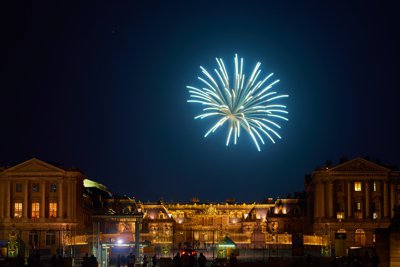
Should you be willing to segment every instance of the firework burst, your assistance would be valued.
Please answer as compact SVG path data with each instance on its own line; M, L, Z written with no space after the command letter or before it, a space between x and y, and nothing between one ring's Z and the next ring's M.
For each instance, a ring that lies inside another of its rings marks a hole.
M260 67L261 63L258 62L248 80L243 71L243 58L239 59L235 54L234 62L235 64L234 77L232 81L229 79L229 75L221 58L216 58L219 68L214 70L218 78L214 79L210 73L204 68L200 67L205 77L197 77L204 84L202 88L198 88L191 86L186 86L189 90L191 99L186 102L198 103L204 106L202 114L195 117L195 119L202 119L208 117L214 117L218 118L217 122L210 128L204 136L205 137L214 132L226 123L229 129L227 137L226 144L228 146L232 138L235 145L240 135L241 129L245 130L251 137L260 152L260 147L259 142L265 144L264 138L266 137L273 143L275 143L274 138L282 138L276 131L282 127L276 121L280 120L289 121L285 116L288 113L285 106L276 102L282 98L287 98L289 95L280 95L271 89L280 80L272 80L273 73L271 73L262 80L258 78L261 72Z

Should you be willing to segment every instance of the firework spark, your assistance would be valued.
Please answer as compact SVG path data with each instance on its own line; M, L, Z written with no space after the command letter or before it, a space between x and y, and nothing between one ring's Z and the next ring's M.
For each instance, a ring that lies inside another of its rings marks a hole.
M216 58L219 69L214 69L219 81L219 84L206 69L200 66L201 70L205 77L197 77L206 87L198 88L191 86L186 86L189 90L191 99L186 102L197 103L204 105L203 113L195 117L195 119L202 119L208 117L217 117L218 121L210 128L204 136L205 137L214 132L226 123L230 125L227 137L226 144L228 146L233 136L234 144L236 144L241 132L241 128L247 132L251 137L260 152L259 142L265 144L263 137L268 137L271 142L275 143L274 138L282 139L276 130L282 127L274 121L279 120L289 121L285 116L288 112L286 110L286 106L275 102L278 100L289 96L287 95L280 95L270 89L280 80L271 81L272 73L268 75L262 80L257 80L261 72L260 68L261 62L257 63L250 77L247 81L243 70L243 57L239 60L236 53L234 60L235 66L234 80L230 81L225 65L221 58Z

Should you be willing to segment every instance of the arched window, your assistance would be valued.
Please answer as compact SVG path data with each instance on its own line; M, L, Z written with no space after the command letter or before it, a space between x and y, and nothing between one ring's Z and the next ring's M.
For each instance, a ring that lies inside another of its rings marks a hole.
M366 239L366 235L364 230L362 229L357 229L355 232L355 245L358 246L365 246Z

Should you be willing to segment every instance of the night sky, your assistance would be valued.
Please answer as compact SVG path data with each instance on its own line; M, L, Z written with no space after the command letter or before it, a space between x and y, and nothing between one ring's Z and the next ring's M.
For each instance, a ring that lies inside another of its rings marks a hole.
M47 161L58 162L67 167L79 167L89 178L105 184L112 192L130 196L142 201L189 201L193 196L203 201L223 201L228 198L249 202L260 201L267 197L284 197L290 192L303 191L305 175L330 159L336 165L340 157L370 156L371 160L379 159L382 163L400 167L399 132L400 22L399 9L395 6L377 2L371 5L365 1L351 4L334 2L327 4L296 1L188 1L184 4L173 1L84 1L78 5L67 3L28 3L7 8L2 41L5 45L1 86L0 166L13 165L34 157ZM237 146L225 146L227 129L223 128L206 138L202 137L215 120L194 120L201 106L188 103L189 95L186 85L201 85L197 79L200 74L200 65L210 70L216 67L215 57L222 57L229 70L233 70L233 58L235 53L244 58L245 71L249 73L260 60L263 75L273 72L281 81L275 88L279 93L291 95L283 102L288 106L289 122L282 123L281 140L262 146L260 153L247 135L242 135Z

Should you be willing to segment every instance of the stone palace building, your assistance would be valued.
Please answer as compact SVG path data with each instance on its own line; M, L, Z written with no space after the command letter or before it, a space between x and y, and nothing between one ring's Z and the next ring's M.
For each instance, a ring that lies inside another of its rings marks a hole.
M393 207L400 204L399 184L400 172L362 158L355 158L341 163L335 166L329 165L318 168L310 175L306 176L304 192L293 194L281 199L268 198L258 203L238 203L233 200L228 200L222 203L202 202L195 198L186 203L146 203L124 196L114 195L103 185L88 179L84 173L78 169L66 168L57 164L33 158L14 166L0 167L0 245L2 255L11 257L20 256L28 257L33 252L48 256L58 254L66 256L79 257L86 253L94 254L104 263L108 261L114 248L137 253L152 253L170 257L180 249L185 246L214 253L226 253L226 250L215 250L216 247L234 245L234 249L250 250L267 249L271 252L292 247L294 239L300 236L302 245L307 249L314 249L329 254L335 251L339 254L350 247L373 247L375 239L374 232L376 228L387 228L393 215Z

